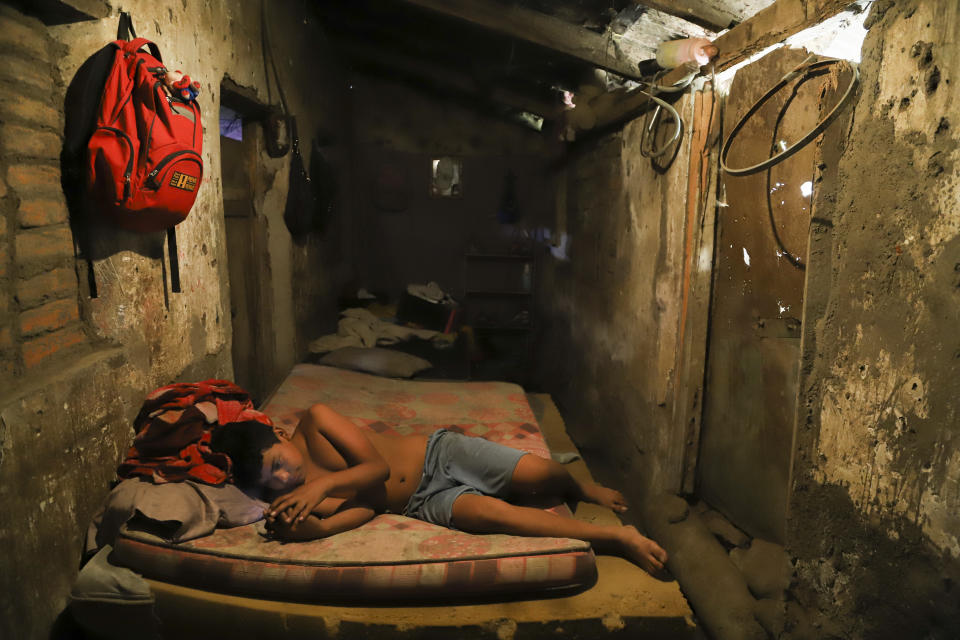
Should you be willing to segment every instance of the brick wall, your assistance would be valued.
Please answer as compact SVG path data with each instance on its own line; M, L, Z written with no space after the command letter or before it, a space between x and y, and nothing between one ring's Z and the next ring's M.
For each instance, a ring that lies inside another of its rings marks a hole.
M42 22L24 16L7 6L0 6L0 380L22 377L53 360L58 355L78 350L88 342L78 309L78 283L74 261L73 241L60 179L59 157L62 144L63 116L55 106L60 89L53 64L55 48Z

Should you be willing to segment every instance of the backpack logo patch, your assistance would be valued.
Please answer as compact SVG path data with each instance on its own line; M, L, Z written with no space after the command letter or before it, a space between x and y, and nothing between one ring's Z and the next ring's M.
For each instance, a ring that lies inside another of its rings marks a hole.
M175 171L172 175L169 185L176 188L192 192L196 189L197 183L197 177Z

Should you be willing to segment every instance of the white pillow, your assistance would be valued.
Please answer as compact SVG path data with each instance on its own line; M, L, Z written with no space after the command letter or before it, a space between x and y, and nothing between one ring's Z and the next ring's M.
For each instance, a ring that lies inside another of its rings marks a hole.
M386 377L399 378L409 378L419 372L432 367L430 362L422 358L405 353L389 349L377 348L344 347L330 352L319 360L319 364L369 373Z

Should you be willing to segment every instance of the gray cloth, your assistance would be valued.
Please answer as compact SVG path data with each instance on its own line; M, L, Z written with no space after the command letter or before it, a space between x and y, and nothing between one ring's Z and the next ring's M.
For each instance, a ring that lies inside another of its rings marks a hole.
M432 523L452 528L452 509L454 501L462 494L467 493L505 498L515 468L525 452L476 437L467 436L447 429L439 429L430 436L427 445L421 481L405 507L404 515Z
M101 511L94 518L87 532L86 552L90 553L107 545L112 545L121 527L132 519L136 519L138 528L173 542L180 542L210 534L217 526L228 527L244 525L262 519L266 503L249 497L232 484L212 486L187 480L182 482L155 484L146 479L132 478L123 481L110 492Z
M138 574L128 569L111 564L108 557L113 548L109 545L104 547L82 568L70 592L69 607L71 616L79 626L94 637L106 640L126 640L130 638L141 640L160 640L159 623L154 610L155 598L147 582Z
M70 598L74 601L83 600L138 602L153 603L154 597L149 586L141 576L129 569L111 564L108 558L113 546L106 545L82 568L71 590Z

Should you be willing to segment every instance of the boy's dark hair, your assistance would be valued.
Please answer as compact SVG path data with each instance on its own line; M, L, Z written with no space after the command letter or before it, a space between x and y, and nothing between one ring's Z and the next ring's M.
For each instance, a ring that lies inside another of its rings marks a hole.
M260 486L264 451L280 441L272 427L261 422L252 420L225 424L214 430L211 435L210 446L212 450L226 454L232 462L232 471L234 483L245 490Z

